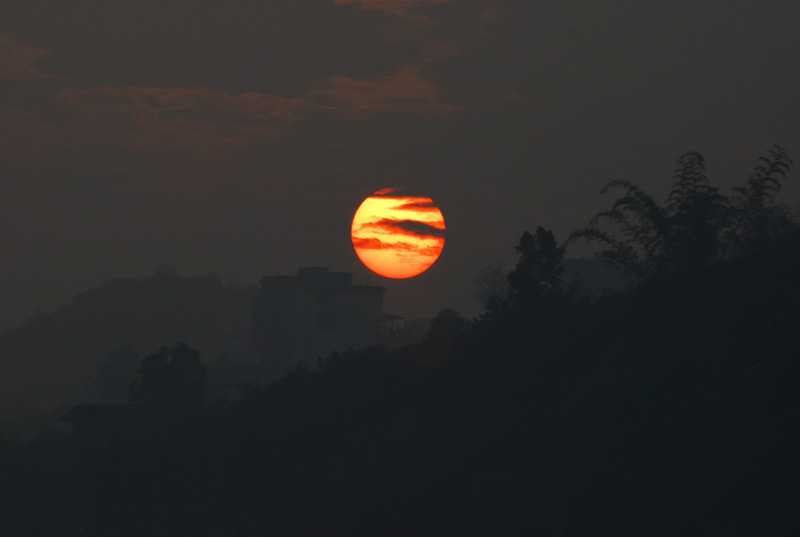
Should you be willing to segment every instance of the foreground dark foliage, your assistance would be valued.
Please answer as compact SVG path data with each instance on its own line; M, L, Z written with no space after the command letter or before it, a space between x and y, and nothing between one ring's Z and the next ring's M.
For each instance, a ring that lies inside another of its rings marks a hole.
M175 437L112 438L107 445L89 446L70 439L40 438L26 445L4 444L0 453L3 471L0 519L11 534L108 535L241 535L282 534L477 535L537 532L542 535L793 535L800 527L796 507L800 470L798 459L800 356L800 240L795 234L769 250L718 265L702 293L683 293L680 281L663 281L593 303L561 308L548 319L538 310L507 313L503 321L464 322L448 311L423 344L394 350L376 348L330 356L319 371L298 370L281 381L253 391L241 402L207 410L201 423Z
M420 343L395 349L371 348L328 356L315 371L303 368L232 403L202 403L204 369L192 348L182 345L145 357L130 396L143 403L116 410L134 425L103 435L41 436L26 444L0 441L0 533L15 535L387 535L548 535L583 536L608 535L788 536L800 534L800 389L800 235L789 220L756 247L755 237L766 236L757 205L769 178L783 170L773 158L740 195L748 216L725 241L738 247L739 257L717 258L722 232L695 233L705 228L682 210L645 208L666 231L631 245L603 235L617 249L617 261L641 268L639 285L632 292L579 302L561 280L562 249L545 229L521 236L518 266L509 274L507 299L491 299L483 318L470 322L444 309ZM717 207L717 193L707 186L696 155L690 155L675 184L702 194L706 208ZM642 197L632 189L613 210L620 211ZM686 242L690 232L701 247Z

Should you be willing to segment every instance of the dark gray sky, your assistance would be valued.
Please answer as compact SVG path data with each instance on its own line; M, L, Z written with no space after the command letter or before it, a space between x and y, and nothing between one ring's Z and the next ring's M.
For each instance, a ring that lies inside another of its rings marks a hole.
M149 275L160 265L172 265L183 275L217 273L226 279L252 284L267 274L294 273L300 266L324 266L365 276L348 237L352 215L364 197L381 188L401 186L433 199L443 211L448 230L443 256L427 273L406 281L370 279L387 286L386 311L414 317L429 317L449 305L470 316L478 312L471 283L483 265L514 262L513 248L524 229L553 228L559 241L612 201L597 194L609 179L628 178L659 197L667 191L676 158L694 149L705 155L711 180L725 192L745 181L758 156L778 142L800 161L800 4L795 0L536 2L528 0L163 0L115 1L2 0L0 14L0 331L15 327L38 309L50 312L72 296L109 278ZM796 175L786 182L785 201L793 205L800 195Z

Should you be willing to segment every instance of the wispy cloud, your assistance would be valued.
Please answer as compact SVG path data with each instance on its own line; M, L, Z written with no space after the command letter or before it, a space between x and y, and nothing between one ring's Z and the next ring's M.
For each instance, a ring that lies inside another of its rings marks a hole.
M479 0L468 2L453 0L334 0L338 4L355 4L366 10L378 11L393 15L391 23L381 30L381 35L384 40L389 42L414 44L418 49L418 64L445 61L484 48L489 42L488 25L505 11L496 0Z
M385 188L378 191L374 193L375 196L390 197L394 197L390 195L393 194L402 190L402 188L394 187L388 187L390 188Z
M300 119L304 112L316 106L306 99L291 99L257 93L234 95L206 88L101 87L88 89L70 88L62 91L55 100L72 112L76 128L84 132L87 142L105 145L123 143L129 148L164 147L242 146L259 139L280 137L282 128Z
M322 88L312 91L304 97L289 98L253 92L235 95L203 87L187 88L157 88L133 86L118 87L66 88L57 95L56 100L70 114L72 125L84 144L95 144L105 147L123 144L126 148L205 147L236 147L280 139L293 124L313 114L331 115L350 120L362 120L380 114L402 112L423 115L453 114L461 109L440 99L440 89L420 75L414 67L405 67L384 76L361 79L346 77L334 77L321 82Z
M407 8L440 4L455 3L456 0L334 0L334 3L339 5L356 4L365 9L378 10L394 14L403 14Z
M382 113L402 112L423 115L445 115L454 113L460 110L458 106L448 103L442 98L441 89L421 75L419 66L406 65L386 75L359 79L341 76L329 78L321 82L321 88L314 91L310 95L321 97L331 105L337 113L352 119L364 119Z
M22 43L4 35L0 35L0 80L33 80L60 79L60 77L46 72L37 65L51 56L52 52Z

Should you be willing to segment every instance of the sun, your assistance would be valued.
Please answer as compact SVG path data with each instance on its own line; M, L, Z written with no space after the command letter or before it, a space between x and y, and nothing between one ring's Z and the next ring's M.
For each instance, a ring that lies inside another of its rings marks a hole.
M372 271L387 278L402 279L416 276L429 269L439 257L444 245L445 222L442 213L430 198L400 195L398 189L384 189L366 198L359 207L354 216L351 229L352 242L357 255L364 265Z

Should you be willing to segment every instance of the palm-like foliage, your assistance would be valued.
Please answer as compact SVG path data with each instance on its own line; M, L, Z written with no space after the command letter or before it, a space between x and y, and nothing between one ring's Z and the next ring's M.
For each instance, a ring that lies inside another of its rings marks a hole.
M604 193L617 188L624 188L624 195L615 201L611 209L598 213L585 228L572 233L568 242L581 238L602 243L608 248L607 259L614 267L640 279L646 279L658 274L678 274L702 270L721 256L720 235L725 223L727 200L708 182L703 158L698 152L690 152L683 155L673 176L675 182L665 206L659 205L653 198L631 182L620 180L612 181L600 193ZM618 230L619 236L607 230L607 226Z
M668 220L665 209L660 206L637 186L625 180L615 180L608 184L601 192L601 195L613 189L622 188L625 192L623 196L616 200L611 209L602 211L592 218L587 227L572 234L567 242L580 238L597 241L608 247L607 260L616 268L643 278L655 269L662 255L662 244L665 238ZM624 238L620 239L607 231L600 229L601 224L610 224L619 228Z
M697 274L715 262L719 260L725 249L721 240L722 231L725 227L728 211L728 200L714 187L708 181L703 157L698 152L691 152L683 155L678 161L679 167L673 176L675 183L669 195L666 210L669 220L668 239L666 243L666 253L668 258L663 260L661 268L673 273L686 273Z
M781 189L781 182L791 171L793 162L782 147L776 145L757 160L758 164L745 185L734 189L735 194L731 201L731 225L729 231L729 240L745 250L751 250L767 244L770 239L796 226L788 209L775 203L774 198Z

